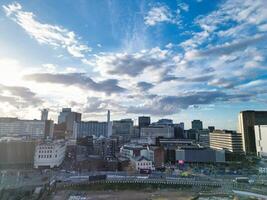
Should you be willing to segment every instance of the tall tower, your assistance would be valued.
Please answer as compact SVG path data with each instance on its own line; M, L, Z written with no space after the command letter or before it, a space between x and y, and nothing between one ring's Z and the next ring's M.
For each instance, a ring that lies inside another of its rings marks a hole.
M112 122L110 120L110 110L108 110L107 115L107 136L110 137L111 137L112 133Z
M48 120L48 109L43 109L41 112L41 120L46 121L44 120Z

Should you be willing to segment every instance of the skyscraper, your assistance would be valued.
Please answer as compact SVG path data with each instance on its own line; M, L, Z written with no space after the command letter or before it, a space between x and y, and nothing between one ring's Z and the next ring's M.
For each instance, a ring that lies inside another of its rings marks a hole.
M58 118L58 124L60 124L65 123L66 125L66 130L68 135L74 137L76 137L73 135L74 123L76 122L80 122L81 120L81 113L73 112L72 113L71 108L63 108Z
M255 129L255 125L267 125L267 111L260 111L246 110L248 111L243 111L239 113L238 118L238 132L242 134L243 148L244 152L246 152L246 154L256 154L257 151L256 146Z
M197 130L202 130L203 128L203 124L201 120L194 120L190 123L192 124L192 129Z
M48 109L43 109L41 112L41 120L46 121L44 120L48 120Z
M108 110L107 117L107 136L110 137L112 136L112 122L110 120L110 110Z
M148 116L139 116L138 119L138 124L139 128L148 127L150 125L151 121L150 117Z

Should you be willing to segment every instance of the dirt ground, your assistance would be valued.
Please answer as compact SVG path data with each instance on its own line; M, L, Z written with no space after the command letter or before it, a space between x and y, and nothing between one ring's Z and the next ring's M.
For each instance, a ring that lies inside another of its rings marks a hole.
M74 191L66 191L62 190L64 191L58 191L57 193L53 195L52 200L85 200L139 200L188 200L192 198L194 196L188 191L166 190L152 191L132 191L128 190L122 191L78 191L80 192Z

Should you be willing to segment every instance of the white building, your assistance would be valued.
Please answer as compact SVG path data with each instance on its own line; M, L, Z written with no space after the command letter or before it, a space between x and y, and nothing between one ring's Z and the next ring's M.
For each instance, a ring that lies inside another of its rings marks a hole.
M34 168L44 167L48 167L52 168L57 167L61 165L65 157L66 149L66 145L65 141L61 140L57 140L59 141L46 141L41 143L37 145L35 149L34 164Z
M137 157L133 157L131 160L131 162L135 168L135 169L139 171L140 170L153 170L154 168L152 162L152 161L147 158L143 156L139 156Z
M267 159L267 125L257 125L254 127L255 131L256 147L257 151L257 155L262 158Z

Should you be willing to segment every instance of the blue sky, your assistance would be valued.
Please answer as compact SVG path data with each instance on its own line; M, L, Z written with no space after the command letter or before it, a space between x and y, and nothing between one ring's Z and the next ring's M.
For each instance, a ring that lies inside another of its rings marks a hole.
M266 110L267 76L266 64L267 26L267 5L265 0L183 0L149 1L133 0L129 1L119 0L101 0L51 1L9 1L1 0L0 14L0 116L17 116L21 118L40 118L39 109L46 107L50 109L50 117L55 120L61 107L70 107L82 113L85 120L104 120L107 109L111 110L113 119L129 117L136 119L138 115L151 115L153 120L161 118L172 118L176 122L184 121L188 128L192 119L203 119L204 126L213 125L219 128L236 129L238 111L249 109Z

